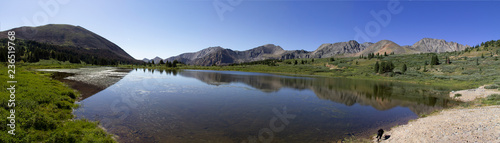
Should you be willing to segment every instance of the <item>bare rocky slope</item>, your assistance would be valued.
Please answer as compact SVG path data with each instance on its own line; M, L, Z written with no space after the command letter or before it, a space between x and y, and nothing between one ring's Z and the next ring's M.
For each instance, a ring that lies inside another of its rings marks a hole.
M344 42L322 44L319 48L309 54L311 58L314 58L331 57L335 55L348 54L352 54L359 53L374 44L368 42L361 44L354 40L350 40L352 41Z
M464 45L462 45L455 42L445 42L447 41L440 39L424 38L414 44L410 47L409 48L413 50L422 52L427 53L439 53L443 52L460 51L470 46Z
M180 62L188 64L209 66L214 64L219 65L226 65L234 63L239 63L255 61L263 60L268 59L279 59L286 51L279 46L271 44L260 46L249 50L243 51L234 51L230 49L225 49L221 47L211 47L197 52L189 53L185 53L178 56L168 58L165 60L171 61L176 60Z
M406 54L419 53L419 51L412 50L406 46L401 46L391 41L387 40L382 40L378 42L374 44L373 44L364 50L356 54L356 56L363 55L368 55L369 53L380 54L380 55L393 53L396 54Z

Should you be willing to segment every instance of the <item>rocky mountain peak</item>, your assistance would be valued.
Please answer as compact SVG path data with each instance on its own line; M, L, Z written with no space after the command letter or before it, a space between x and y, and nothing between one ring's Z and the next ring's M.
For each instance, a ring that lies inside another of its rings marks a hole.
M351 54L360 52L367 48L367 45L369 44L362 45L364 44L359 44L358 42L354 40L349 40L351 41L346 42L328 43L322 44L319 48L312 52L310 57L315 58L330 57L335 55L344 54Z
M352 40L345 42L329 43L321 44L315 51L295 50L291 50L289 51L285 50L279 46L272 44L263 45L244 51L234 51L230 49L225 49L221 47L210 47L197 52L183 54L167 59L170 61L174 59L188 64L203 65L225 65L233 63L239 63L271 59L283 59L306 58L325 58L338 55L347 56L354 56L367 55L371 53L387 54L391 53L400 54L408 54L426 52L438 52L458 50L462 50L467 47L454 42L448 42L439 39L425 38L411 46L401 46L390 40L382 40L375 43L367 42L361 44L354 40Z
M466 48L470 46L466 45L462 45L455 42L448 42L442 39L423 38L411 46L410 48L417 51L428 52L440 53L443 52L460 51L465 49Z

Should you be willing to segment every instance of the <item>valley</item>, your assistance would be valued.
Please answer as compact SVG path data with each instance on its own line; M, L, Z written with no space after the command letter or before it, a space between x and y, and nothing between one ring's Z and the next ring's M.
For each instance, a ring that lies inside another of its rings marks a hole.
M412 45L401 46L386 39L375 43L359 43L355 41L321 44L315 51L295 50L285 50L280 46L268 44L244 51L213 47L164 59L157 57L153 59L136 60L116 45L79 27L64 25L48 25L37 28L44 36L38 38L21 35L17 42L16 65L19 69L22 86L16 104L34 103L30 106L20 106L17 110L20 125L17 131L24 139L48 142L59 140L69 141L76 140L107 142L126 142L185 141L202 142L206 139L227 142L247 140L258 136L258 130L269 126L252 126L248 130L243 128L255 122L266 123L271 114L255 114L255 111L264 112L278 104L287 106L290 114L297 115L286 131L272 130L274 142L311 141L325 142L353 140L362 142L367 141L378 128L389 129L394 126L402 125L442 110L498 105L498 97L485 95L481 98L468 102L462 102L448 96L450 92L482 86L499 88L500 82L500 64L498 60L500 49L500 40L486 41L474 47L438 39L424 38ZM370 117L360 114L372 111L392 117L388 119L376 117L376 122L350 122L350 118L359 121ZM66 35L48 29L59 31L72 31L87 33L84 37L49 35ZM2 135L1 140L7 142L18 142L22 139ZM306 136L295 134L304 129L311 130ZM39 93L33 85L41 84L44 90ZM93 135L81 135L80 130L90 131ZM25 119L38 119L40 116L47 119L35 122ZM348 126L327 122L333 119ZM3 41L0 47L4 53L7 47ZM161 129L147 127L168 124ZM28 132L35 132L34 137L28 137ZM0 56L0 61L5 62L7 57ZM2 110L2 115L8 116L8 111ZM292 140L287 136L298 136ZM45 136L52 133L58 136ZM32 96L42 94L51 96ZM230 91L239 91L238 95ZM140 126L131 125L139 122ZM166 108L174 110L159 110ZM224 112L216 109L223 108Z

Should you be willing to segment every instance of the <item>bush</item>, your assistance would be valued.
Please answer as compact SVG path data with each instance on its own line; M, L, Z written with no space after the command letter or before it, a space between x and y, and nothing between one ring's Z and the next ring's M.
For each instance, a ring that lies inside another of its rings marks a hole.
M448 66L443 66L441 69L442 72L451 73L455 72L455 71L457 67L452 65L446 65Z
M63 92L62 95L68 96L73 99L76 99L76 95L72 92Z
M483 104L490 105L500 105L500 94L492 94L490 95L483 100L482 101Z
M490 86L486 86L483 88L488 89L496 89L500 87L497 85L488 85Z
M475 73L477 71L471 70L465 70L467 71L463 71L462 74L466 75L470 75Z
M463 95L459 93L457 94L455 94L454 97L461 97Z

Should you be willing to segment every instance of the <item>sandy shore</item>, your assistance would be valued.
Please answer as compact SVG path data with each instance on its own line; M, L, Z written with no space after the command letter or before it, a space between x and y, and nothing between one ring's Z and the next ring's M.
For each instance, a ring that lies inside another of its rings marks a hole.
M390 130L385 132L383 136L388 136L388 139L383 139L379 142L392 142L396 143L411 142L489 142L500 143L500 105L496 105L494 106L490 106L470 108L461 108L444 110L432 115L412 121L405 125L395 127ZM484 89L484 85L476 89L463 90L450 93L450 97L454 97L455 94L459 93L463 96L454 99L465 102L472 101L477 98L483 98L491 94L500 93L497 89ZM373 138L373 142L377 142L377 140Z

